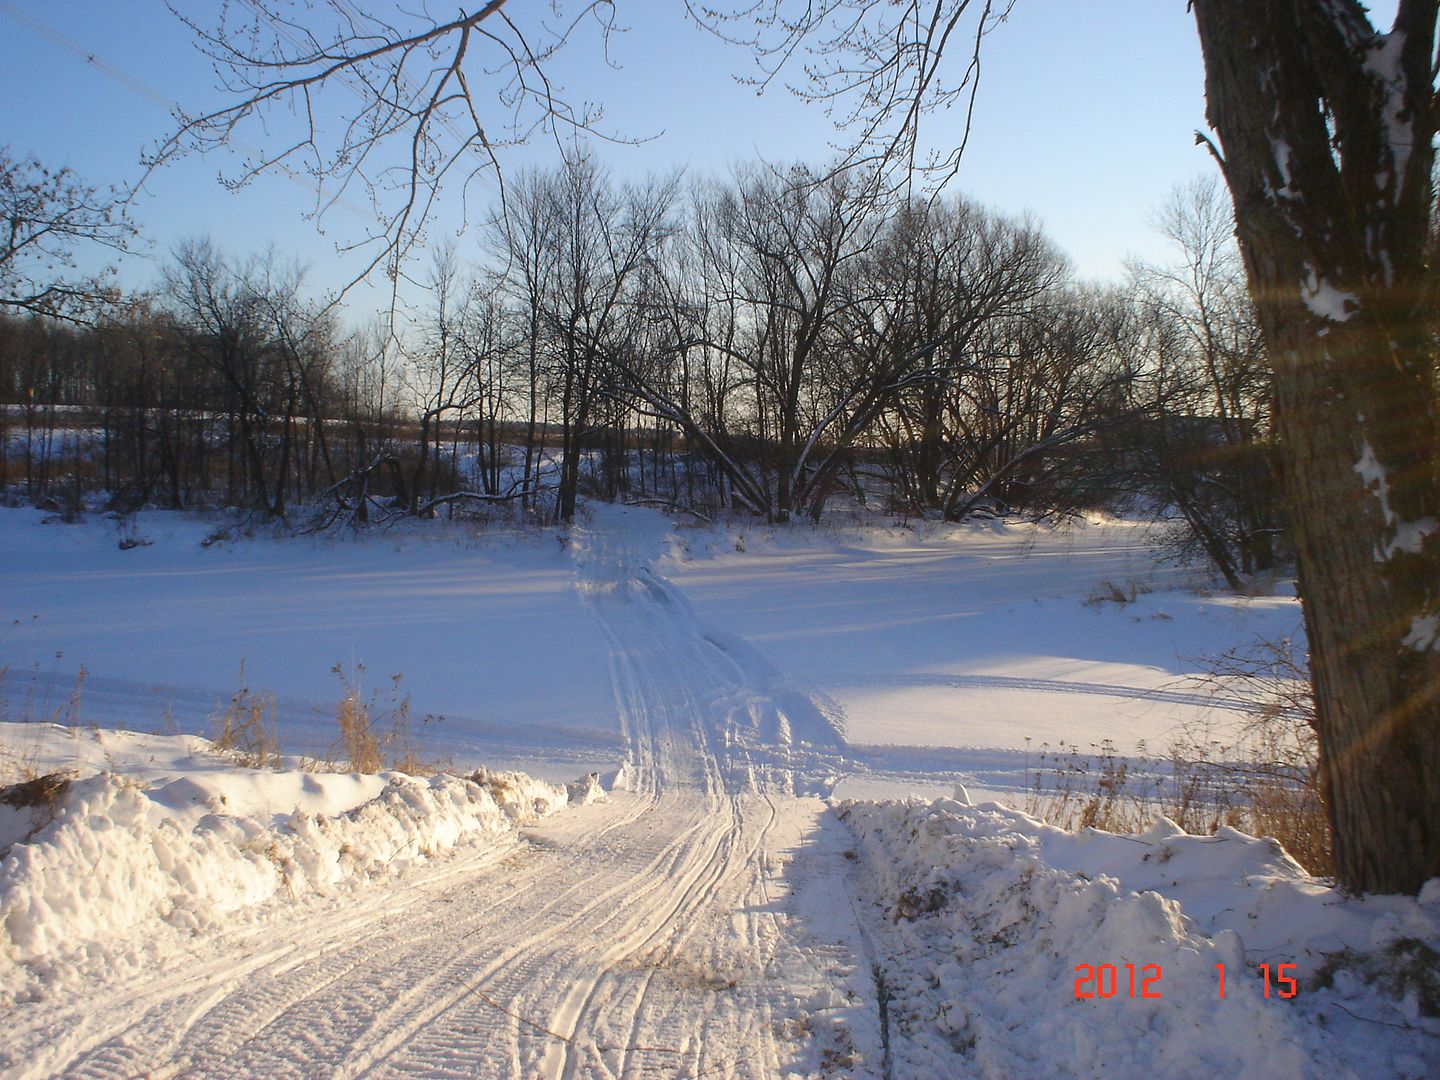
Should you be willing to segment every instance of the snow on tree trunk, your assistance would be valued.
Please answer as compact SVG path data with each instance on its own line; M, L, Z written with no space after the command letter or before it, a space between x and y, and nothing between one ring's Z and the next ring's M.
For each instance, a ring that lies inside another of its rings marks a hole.
M1205 60L1208 119L1223 145L1217 152L1235 205L1237 233L1275 376L1277 415L1317 700L1321 765L1341 884L1363 891L1414 892L1440 871L1440 496L1432 276L1429 264L1432 146L1436 125L1431 65L1439 0L1401 0L1393 32L1377 35L1357 0L1196 0L1193 5Z

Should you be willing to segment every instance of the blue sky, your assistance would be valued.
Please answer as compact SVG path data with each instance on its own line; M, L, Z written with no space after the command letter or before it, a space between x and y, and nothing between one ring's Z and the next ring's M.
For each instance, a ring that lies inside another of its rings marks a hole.
M988 39L974 132L955 187L997 210L1035 215L1085 278L1119 278L1127 255L1161 259L1165 249L1149 225L1150 216L1172 187L1212 168L1192 134L1204 126L1202 69L1193 24L1182 0L1019 0L1009 21ZM141 148L167 132L166 100L196 107L215 101L212 72L162 0L0 0L0 94L6 102L0 145L74 168L92 182L133 181ZM629 30L611 41L612 70L584 37L555 59L551 72L578 97L603 103L609 125L630 137L655 137L638 146L605 146L598 153L621 177L683 166L693 173L723 173L732 163L753 158L822 162L835 135L824 115L775 86L762 97L735 80L753 61L687 23L680 0L617 0L618 20ZM153 177L136 216L153 247L151 258L130 258L122 270L129 285L153 281L164 254L185 237L210 235L224 249L242 255L268 246L309 266L310 284L321 289L345 280L347 264L334 245L359 236L365 224L355 208L338 207L323 221L324 235L302 217L315 201L305 184L275 176L236 194L220 188L216 175L236 162L222 157L188 159ZM509 152L501 161L509 168L558 160L555 146L541 142ZM939 114L928 121L928 135L940 145L958 136L959 117ZM219 0L185 0L183 9L203 22ZM49 27L47 34L13 15L16 11ZM549 4L512 3L517 13Z

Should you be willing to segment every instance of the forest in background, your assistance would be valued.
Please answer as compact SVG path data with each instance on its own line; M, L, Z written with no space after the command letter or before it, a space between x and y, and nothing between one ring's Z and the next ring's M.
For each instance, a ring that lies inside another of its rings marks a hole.
M1082 285L1037 222L996 214L954 193L926 201L889 197L851 175L753 165L724 180L617 183L592 159L520 174L474 250L442 249L408 292L409 302L356 331L304 292L302 272L273 255L230 255L198 239L173 252L153 292L107 296L80 319L33 314L0 316L0 473L10 494L72 513L98 492L112 509L229 507L307 527L506 505L544 522L571 518L578 496L657 502L708 515L724 508L774 521L821 518L836 500L957 521L979 511L1048 516L1094 507L1173 513L1180 547L1209 561L1231 585L1286 558L1265 357L1233 243L1230 210L1213 184L1177 190L1155 217L1176 256L1167 266L1134 265L1121 285Z

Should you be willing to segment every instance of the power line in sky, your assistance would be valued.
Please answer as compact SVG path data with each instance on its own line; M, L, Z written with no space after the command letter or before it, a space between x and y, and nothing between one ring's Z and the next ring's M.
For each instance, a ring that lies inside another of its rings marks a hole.
M177 108L177 104L158 91L111 64L54 28L5 0L0 0L0 10L30 30L72 54L136 94L146 98L172 112Z

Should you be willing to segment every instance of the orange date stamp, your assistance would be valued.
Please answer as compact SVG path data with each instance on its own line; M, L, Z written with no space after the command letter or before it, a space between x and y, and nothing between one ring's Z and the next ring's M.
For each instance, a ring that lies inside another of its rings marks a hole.
M1077 1000L1121 998L1159 1000L1164 997L1160 987L1164 972L1160 965L1150 964L1140 966L1130 963L1122 964L1075 964L1074 996ZM1294 963L1271 964L1263 963L1255 966L1263 984L1263 997L1295 998L1299 991L1298 982L1292 973L1297 969ZM1218 998L1226 997L1226 971L1224 963L1216 963Z

